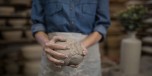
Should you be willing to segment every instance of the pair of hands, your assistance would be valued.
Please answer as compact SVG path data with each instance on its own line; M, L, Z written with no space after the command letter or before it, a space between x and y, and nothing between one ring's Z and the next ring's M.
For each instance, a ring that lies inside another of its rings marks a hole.
M64 45L59 45L55 43L58 41L64 41L62 42L66 41L66 39L60 36L55 36L51 38L50 41L46 42L43 48L44 48L44 50L46 53L47 57L49 60L50 61L56 65L56 67L60 67L59 68L64 64L64 62L63 60L60 59L64 59L68 57L68 56L61 53L54 51L57 50L64 50L69 49L69 47ZM83 55L85 56L87 54L87 50L83 45L83 43L81 43L81 45L83 49ZM69 65L72 67L77 67L77 65Z

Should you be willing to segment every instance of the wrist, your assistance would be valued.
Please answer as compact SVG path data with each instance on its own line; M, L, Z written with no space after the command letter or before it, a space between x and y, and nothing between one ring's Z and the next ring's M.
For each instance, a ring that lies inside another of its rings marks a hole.
M48 41L49 43L49 39L47 35L48 34L46 34L42 32L37 32L39 33L36 33L35 37L38 42L39 44L40 42L40 45L44 47L45 46Z
M88 44L84 39L81 43L81 44L84 48L88 48L90 46Z

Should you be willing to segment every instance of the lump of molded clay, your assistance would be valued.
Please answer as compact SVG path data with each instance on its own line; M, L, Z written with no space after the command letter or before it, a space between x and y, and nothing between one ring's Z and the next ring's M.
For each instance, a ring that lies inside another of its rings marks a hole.
M55 42L60 45L65 45L69 47L69 49L65 50L56 50L57 52L62 53L68 56L68 58L62 60L65 62L64 66L73 65L78 65L82 62L84 57L83 54L83 49L79 41L78 41L71 39L67 39L66 42Z

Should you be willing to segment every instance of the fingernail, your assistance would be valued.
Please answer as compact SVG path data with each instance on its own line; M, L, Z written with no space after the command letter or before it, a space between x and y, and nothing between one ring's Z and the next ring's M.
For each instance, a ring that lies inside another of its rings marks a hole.
M87 52L83 51L83 54L86 55L86 53Z

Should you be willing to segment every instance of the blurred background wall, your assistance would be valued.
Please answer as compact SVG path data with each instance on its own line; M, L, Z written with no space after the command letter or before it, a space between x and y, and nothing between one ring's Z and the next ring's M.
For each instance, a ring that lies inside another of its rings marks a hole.
M0 76L36 76L39 69L40 59L40 57L42 49L33 38L31 32L30 28L32 23L31 22L30 18L31 6L31 0L0 0ZM144 5L146 8L151 9L152 7L147 4L152 4L152 1L148 0L110 0L111 25L108 30L107 39L103 42L100 44L101 54L101 58L103 61L103 68L106 68L111 66L114 64L119 64L120 60L120 53L121 41L126 35L126 33L117 18L117 14L124 10L126 10L128 6L135 4ZM151 59L152 51L152 23L152 11L150 11L146 18L144 20L145 23L143 27L138 30L137 36L143 43L142 50L142 54L143 60L147 60L147 65L151 60L151 64L152 62L152 57ZM107 75L107 71L103 71L105 72L105 76L112 76L114 75L109 75L109 72ZM147 67L151 67L150 69L152 70L152 64ZM141 63L145 65L146 63ZM144 68L147 66L142 66ZM148 76L152 76L152 73L151 75Z

